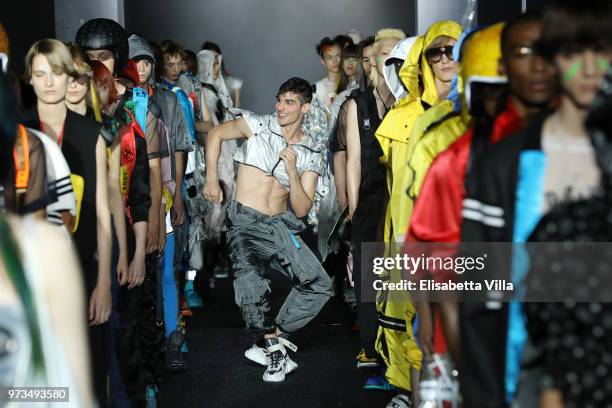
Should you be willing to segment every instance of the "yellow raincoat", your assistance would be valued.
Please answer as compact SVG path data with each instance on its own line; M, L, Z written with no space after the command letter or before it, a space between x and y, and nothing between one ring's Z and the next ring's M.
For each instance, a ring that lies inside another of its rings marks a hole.
M444 21L432 25L425 36L418 39L412 47L399 73L400 78L408 91L408 95L396 103L380 125L376 134L383 151L382 161L388 167L387 178L390 197L385 224L385 242L401 241L408 225L409 215L406 210L409 200L406 190L412 175L407 169L407 157L413 149L415 141L412 137L413 128L425 112L428 116L428 124L440 118L453 109L450 102L444 101L438 106L438 98L433 73L421 54L436 38L443 35L458 39L462 30L460 25L451 21ZM407 292L399 291L387 291L378 293L377 306L379 313L379 325L376 348L387 366L386 377L392 385L404 390L412 391L412 382L417 379L416 374L421 366L422 354L415 341L412 326L415 309ZM402 278L399 270L391 270L388 279L392 282L399 282ZM422 74L422 90L419 81L419 66ZM432 107L426 113L423 103ZM387 255L394 255L393 250Z
M406 210L410 218L412 213L414 202L418 196L428 170L436 156L447 149L450 145L467 131L471 120L468 110L467 102L464 97L463 109L462 113L452 117L435 126L430 126L450 112L436 112L441 116L425 118L434 108L429 110L419 118L413 129L411 137L414 142L412 150L408 157L408 170L410 183L406 187L408 201ZM505 82L504 78L500 77L498 71L498 62L501 57L501 49L500 40L504 23L498 23L477 32L470 37L464 49L459 87L462 97L464 96L463 87L464 82L469 85L472 81L481 82ZM419 125L423 127L423 132L418 129ZM444 104L437 106L442 108Z
M401 199L400 188L403 183L402 177L405 167L405 159L412 127L418 116L424 112L423 107L420 102L420 95L418 71L418 66L423 46L423 37L419 37L413 45L400 71L400 78L409 93L396 102L393 107L386 115L376 133L376 137L380 144L383 151L382 162L387 168L387 182L390 198L386 216L384 236L386 242L395 242L393 225L398 224L391 221L400 219L400 213L395 211L398 207ZM435 93L435 87L432 82L428 88L433 87Z
M383 150L382 162L388 167L387 178L390 197L385 224L385 241L390 242L401 241L405 232L409 217L405 210L407 198L405 192L408 185L406 167L407 158L414 142L412 135L413 129L419 118L425 111L423 103L433 108L437 113L433 117L441 118L453 108L449 101L444 101L442 108L438 107L438 101L433 72L422 54L436 38L443 35L458 39L462 30L460 25L451 21L444 21L433 24L424 37L419 37L411 49L399 73L400 79L408 91L408 95L398 101L388 113L376 132L376 136ZM422 74L422 90L419 78L419 67Z

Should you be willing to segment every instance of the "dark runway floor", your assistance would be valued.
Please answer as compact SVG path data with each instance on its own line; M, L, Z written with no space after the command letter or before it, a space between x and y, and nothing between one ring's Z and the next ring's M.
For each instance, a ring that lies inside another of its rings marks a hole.
M203 308L194 309L194 316L187 321L187 339L190 351L184 356L189 368L185 373L166 375L158 396L158 406L164 408L200 407L211 408L232 408L237 407L260 408L275 407L300 408L355 407L382 408L394 396L392 392L362 390L368 374L355 367L355 357L358 350L358 335L351 331L351 315L346 306L336 296L330 300L316 319L290 339L300 348L292 357L300 367L288 376L284 383L276 384L264 383L262 379L264 368L244 359L244 352L250 345L250 337L244 328L239 309L235 305L230 279L217 280L217 287L206 294ZM278 309L287 291L281 288L276 288L272 302Z

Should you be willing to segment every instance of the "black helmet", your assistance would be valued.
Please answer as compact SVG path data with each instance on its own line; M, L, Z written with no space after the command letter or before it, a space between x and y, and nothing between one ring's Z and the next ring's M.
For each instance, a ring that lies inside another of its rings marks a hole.
M88 21L79 28L76 35L76 42L85 50L98 50L103 49L111 51L114 55L115 61L115 73L120 71L127 65L129 48L127 34L125 30L121 25L114 21L106 18L96 18Z

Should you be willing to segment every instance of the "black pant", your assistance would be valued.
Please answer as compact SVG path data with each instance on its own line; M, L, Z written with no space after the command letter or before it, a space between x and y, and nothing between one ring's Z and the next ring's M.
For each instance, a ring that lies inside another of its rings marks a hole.
M158 326L156 316L157 258L155 254L146 255L146 276L142 285L129 290L126 286L122 287L119 299L120 328L117 343L117 353L122 375L128 394L134 403L138 404L144 401L146 386L157 384L161 376L161 348L163 344L164 334L164 326Z
M460 352L462 363L462 369L460 379L460 385L465 407L494 408L504 408L508 405L505 400L505 362L508 326L508 304L503 304L500 310L489 310L483 303L463 302L459 306L459 323L461 339L460 346Z
M158 304L157 299L158 258L156 253L145 255L145 277L143 285L128 290L127 285L120 288L118 310L120 322L120 326L117 338L117 356L121 373L127 393L135 406L143 406L145 399L145 388L149 385L154 385L158 383L162 373L161 354L165 332L163 324L159 324L157 313ZM132 230L128 227L128 248L130 263L135 250L135 239Z
M371 357L376 355L375 344L378 329L376 304L372 302L362 302L362 285L373 281L373 271L366 269L362 269L361 246L362 242L376 242L382 239L381 221L384 223L384 212L386 208L386 192L380 194L364 195L360 196L357 208L352 220L352 233L351 240L353 248L353 275L357 305L357 311L360 328L360 339L367 356ZM366 265L372 263L367 261Z
M107 365L106 340L108 324L106 323L101 325L88 327L88 342L91 361L91 369L94 394L101 408L108 406L107 385ZM84 274L86 309L88 313L90 298L97 284L98 268L98 261L92 256L88 261L81 261L81 267Z

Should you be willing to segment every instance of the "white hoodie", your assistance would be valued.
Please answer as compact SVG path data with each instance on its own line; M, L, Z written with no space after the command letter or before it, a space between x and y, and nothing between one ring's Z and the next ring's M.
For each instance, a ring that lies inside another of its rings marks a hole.
M397 100L399 100L406 96L408 92L403 85L401 80L395 70L395 66L391 63L393 59L398 59L404 62L407 57L410 50L418 38L417 36L407 38L397 43L385 61L383 70L383 74L388 87Z
M222 73L221 70L216 79L213 79L213 65L215 57L219 57L219 65L221 65L222 59L222 55L210 50L201 50L197 55L198 68L197 71L197 78L200 82L214 86L217 92L216 99L215 95L211 95L211 92L205 92L207 105L212 110L216 109L218 99L220 99L226 110L224 117L224 121L231 119L231 117L228 117L227 110L233 108L233 102ZM213 118L213 122L215 122L217 118Z

